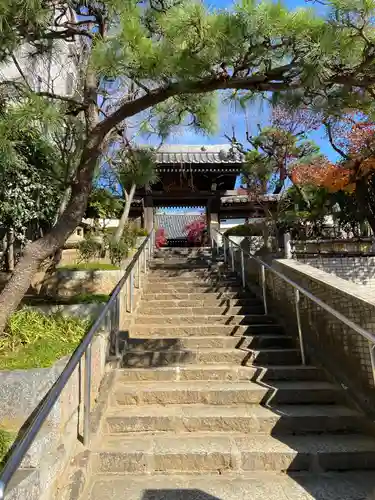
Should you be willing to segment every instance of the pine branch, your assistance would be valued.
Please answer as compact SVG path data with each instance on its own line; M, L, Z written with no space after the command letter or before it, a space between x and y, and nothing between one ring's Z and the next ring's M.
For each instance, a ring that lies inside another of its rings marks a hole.
M272 75L256 75L245 78L228 78L224 79L216 78L203 80L192 83L182 82L172 83L166 86L151 90L149 93L134 100L126 102L99 124L96 126L96 132L103 137L125 119L147 109L165 101L170 98L177 95L189 95L212 92L219 90L231 89L244 90L252 90L260 92L279 92L283 90L288 90L299 87L299 83L292 83L283 77L285 66L281 66L279 73L276 68L272 70Z

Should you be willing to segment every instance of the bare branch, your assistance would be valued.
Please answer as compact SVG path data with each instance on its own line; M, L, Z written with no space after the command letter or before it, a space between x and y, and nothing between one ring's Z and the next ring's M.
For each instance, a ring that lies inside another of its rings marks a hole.
M22 69L19 64L17 59L13 53L11 55L12 60L21 76L29 90L31 90L30 84L29 83Z
M323 123L326 129L328 138L332 148L343 158L347 160L351 159L350 158L345 152L336 145L333 137L331 125L328 121L323 121Z
M58 100L72 104L73 104L78 107L82 110L84 109L85 105L83 102L81 102L69 97L56 94L55 94L51 92L35 92L35 94L41 97L46 97L52 99Z

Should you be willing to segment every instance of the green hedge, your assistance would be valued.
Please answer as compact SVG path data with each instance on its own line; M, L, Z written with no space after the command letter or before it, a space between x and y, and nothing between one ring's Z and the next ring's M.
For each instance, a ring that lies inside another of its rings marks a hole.
M50 296L30 296L24 299L22 303L25 305L39 305L48 304L48 305L55 304L60 305L83 304L88 304L105 303L109 300L110 296L109 294L79 294L69 297L55 297L51 298Z
M239 225L228 229L224 234L227 236L262 236L263 234L263 228L261 224L245 224L243 225Z
M118 270L121 268L120 267L113 264L108 263L94 262L84 262L77 264L73 264L58 266L57 269L60 270L70 270L74 271L89 270L96 270L100 271L111 270Z

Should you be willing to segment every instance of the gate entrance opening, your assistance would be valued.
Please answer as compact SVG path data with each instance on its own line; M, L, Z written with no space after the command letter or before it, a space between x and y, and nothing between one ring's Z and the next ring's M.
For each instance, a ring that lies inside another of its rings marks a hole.
M275 195L265 195L261 201L258 196L254 197L245 189L235 189L237 179L241 172L245 157L229 144L219 145L190 146L186 145L163 145L156 153L157 172L159 181L150 187L137 190L132 209L132 213L141 215L143 224L149 231L155 227L164 228L169 246L187 246L188 235L185 229L188 224L205 215L208 244L217 233L211 229L219 229L221 219L245 219L263 217L275 200Z

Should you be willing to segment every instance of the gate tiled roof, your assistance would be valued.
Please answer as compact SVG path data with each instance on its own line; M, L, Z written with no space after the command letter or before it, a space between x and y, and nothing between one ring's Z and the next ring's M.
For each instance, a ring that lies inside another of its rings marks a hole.
M244 158L242 154L227 144L223 144L221 145L207 145L203 146L199 145L164 145L159 148L156 153L156 162L159 164L179 164L183 163L192 164L243 164Z

